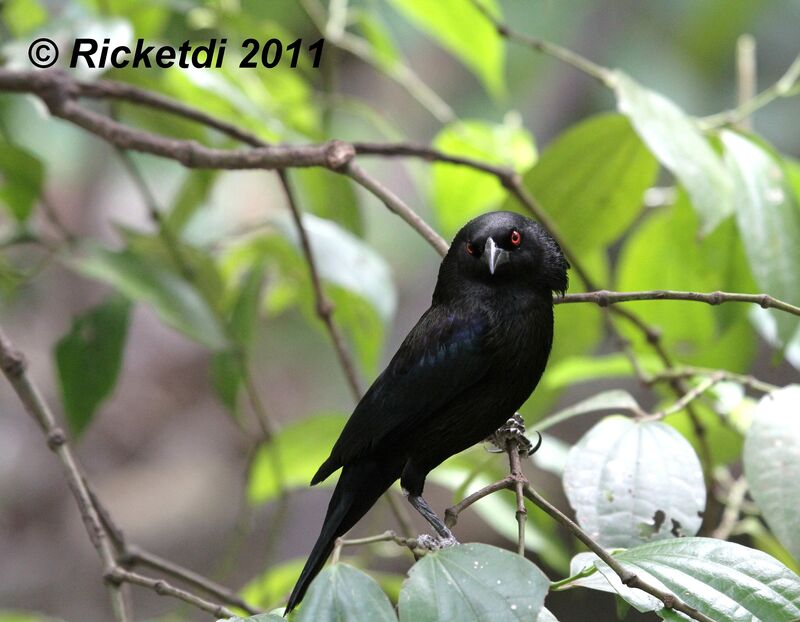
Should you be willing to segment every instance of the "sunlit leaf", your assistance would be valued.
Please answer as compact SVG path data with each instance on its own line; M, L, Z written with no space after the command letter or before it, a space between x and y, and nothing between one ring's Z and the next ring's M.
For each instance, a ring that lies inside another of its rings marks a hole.
M596 115L568 129L543 151L538 162L524 177L524 184L543 209L553 218L561 234L576 249L586 249L602 247L616 240L630 226L642 209L644 192L654 183L657 164L626 118L615 114ZM518 205L514 200L509 205Z
M427 2L423 0L389 0L392 5L404 16L427 33L446 49L457 57L479 77L489 92L496 97L504 93L504 53L503 42L489 20L484 17L473 4L459 0L440 0L436 2ZM495 0L481 0L484 6L495 15L500 15L499 7ZM468 37L463 33L469 33Z
M107 283L132 300L149 304L164 323L175 328L194 340L215 349L224 347L227 341L215 317L194 289L176 274L148 258L127 250L115 252L96 246L86 246L83 253L71 261L71 265L84 275Z
M793 556L800 562L800 488L797 484L800 479L800 401L800 385L790 385L762 398L756 409L753 422L747 433L744 450L744 467L751 494L773 532Z
M710 233L732 212L733 184L724 164L703 136L695 122L670 100L658 93L642 86L624 73L617 71L614 78L614 86L618 100L619 110L629 117L635 128L655 156L678 180L690 195L692 205L700 216L702 225L700 230L703 235Z
M800 208L779 163L769 153L754 142L732 131L724 131L721 135L725 151L725 157L735 184L735 197L734 206L738 225L753 274L760 289L775 297L794 304L800 303ZM785 313L775 312L774 316L777 322L779 338L785 343L793 336L798 327L798 318Z
M607 378L629 377L635 374L630 358L623 353L619 352L613 354L592 356L587 355L568 357L548 367L547 373L543 378L544 385L550 388L566 388L577 383ZM637 356L637 361L642 367L645 372L653 372L658 370L661 365L657 358L653 355Z
M682 193L674 205L651 214L626 240L620 252L616 287L623 291L666 289L707 292L712 291L752 291L752 281L740 239L731 219L723 223L709 236L698 240L698 219ZM740 327L748 309L743 305L722 305L718 307L675 301L644 301L630 307L642 319L661 332L663 344L687 362L702 366L718 366L737 371L746 369L754 350L752 331ZM621 328L636 343L641 340L641 333L622 323ZM647 345L643 344L643 351L652 352ZM724 342L730 332L732 340Z
M493 124L478 120L456 121L442 129L433 140L433 146L444 153L471 158L492 164L506 166L521 173L531 166L537 158L532 136L517 123ZM434 163L432 175L432 203L445 236L451 237L470 219L499 205L508 194L495 176L480 172L464 166L441 163Z
M261 446L252 463L249 475L247 492L249 501L255 504L265 503L274 499L280 494L282 489L306 488L319 467L327 458L347 419L346 415L336 414L320 414L288 425L281 430L272 441ZM323 485L333 485L336 478L330 477Z
M482 622L489 620L496 622L525 622L538 618L550 583L541 570L523 557L502 549L483 544L465 544L430 553L412 567L409 577L400 594L399 615L401 622L415 622L433 620L457 620L465 622Z
M23 222L27 220L40 196L44 177L44 168L40 160L26 150L0 138L0 202L6 206L16 221Z
M67 422L73 434L77 436L89 425L98 407L112 393L120 371L129 321L131 303L123 296L113 296L103 303L74 318L70 331L55 345L54 354Z
M603 547L627 547L646 542L695 534L699 530L706 501L706 491L700 462L690 444L672 428L660 421L639 421L619 416L611 416L602 420L586 433L570 452L564 475L564 488L581 526Z

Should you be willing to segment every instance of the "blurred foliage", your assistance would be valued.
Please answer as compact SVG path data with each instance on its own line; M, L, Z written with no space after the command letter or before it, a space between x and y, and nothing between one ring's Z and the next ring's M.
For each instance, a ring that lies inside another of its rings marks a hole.
M77 36L107 37L116 45L142 38L174 45L225 37L229 43L222 69L91 69L81 65L71 72L80 80L113 79L169 96L275 143L312 143L330 139L423 142L445 153L512 169L554 225L574 263L569 292L586 291L581 270L602 289L762 292L800 305L800 133L796 124L799 63L780 77L796 50L797 3L672 2L613 9L637 17L591 60L623 69L602 69L598 83L523 46L510 46L470 0L347 0L286 2L85 0L60 3L8 0L0 5L0 54L5 67L28 69L27 43L47 35L64 47ZM26 97L0 96L0 290L5 308L18 304L53 259L79 277L100 283L109 296L78 314L52 351L67 422L76 436L89 427L123 371L131 308L145 304L167 326L208 350L209 384L240 427L261 408L253 383L256 335L282 314L301 318L321 350L330 347L299 238L278 185L264 174L256 193L221 171L181 171L148 157L134 160L162 199L147 222L113 226L113 235L69 234L54 218L45 189L91 182L101 157ZM752 619L785 622L799 617L797 476L800 464L797 384L756 400L745 378L708 386L692 409L678 408L662 423L612 417L593 425L568 455L565 443L547 438L554 455L538 464L563 480L579 521L601 542L631 547L618 558L667 585L715 620L740 620L724 594L761 593ZM554 406L570 386L594 391L590 382L629 383L641 373L651 380L665 369L664 356L653 349L653 333L674 363L748 373L765 347L788 368L800 369L800 325L797 316L731 304L649 301L627 306L636 322L587 304L561 305L556 311L556 338L547 375L522 413L545 428L595 412L642 413L631 393L618 389L598 393L553 414ZM289 171L326 295L364 379L375 377L385 356L400 292L412 287L427 250L348 179L320 168ZM475 544L428 554L403 577L337 563L321 573L293 620L391 620L417 620L433 620L457 611L459 619L554 620L542 606L549 584L535 564L498 548ZM447 237L475 215L497 208L525 211L494 176L462 165L385 162L376 167L391 186L401 185L400 168L414 181L402 194ZM257 447L248 471L247 502L277 503L306 486L345 424L345 413L310 414L286 424ZM528 503L527 549L552 573L576 575L554 585L612 591L632 607L675 621L677 615L617 581L606 565L565 540L545 513ZM575 5L481 1L488 12L516 29L592 49L593 20L605 19L585 1ZM706 482L740 468L742 455L755 507L746 506L729 533L761 551L707 538L673 539L698 532ZM700 119L690 111L718 112L735 100L731 70L737 36L751 29L764 34L761 51L769 65L753 112L766 131L746 129L737 113ZM449 460L429 476L458 500L507 474L504 459L474 448ZM135 127L220 148L234 148L234 141L196 123L127 103L115 104L116 118ZM304 41L298 67L238 69L246 39ZM241 593L264 608L281 605L301 566L293 559L259 571ZM515 499L495 493L473 507L492 534L515 540ZM325 38L322 66L315 70L307 46ZM652 398L664 408L677 398L659 382ZM0 612L2 622L45 620L34 615ZM707 374L701 370L683 388L696 388ZM275 613L247 619L279 619Z

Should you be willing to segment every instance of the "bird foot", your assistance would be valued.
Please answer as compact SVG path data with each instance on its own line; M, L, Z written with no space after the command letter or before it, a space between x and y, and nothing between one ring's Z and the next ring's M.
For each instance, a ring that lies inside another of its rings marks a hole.
M508 442L516 443L520 453L529 456L536 452L540 447L542 440L541 436L537 431L538 441L535 446L525 434L526 429L523 418L519 413L516 413L502 426L489 437L485 440L491 445L486 449L493 453L499 453L507 451Z
M433 551L451 547L459 544L454 536L444 538L432 536L428 534L421 534L416 539L419 546L426 549Z

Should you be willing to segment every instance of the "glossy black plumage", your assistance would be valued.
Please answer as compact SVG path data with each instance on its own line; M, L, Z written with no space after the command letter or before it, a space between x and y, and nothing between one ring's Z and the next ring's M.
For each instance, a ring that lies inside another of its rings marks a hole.
M431 305L405 339L392 360L360 401L327 458L310 483L317 484L342 467L320 534L287 605L287 612L296 606L332 550L335 539L351 528L397 478L411 497L421 496L427 474L444 460L486 438L512 416L533 391L544 370L551 347L553 335L552 292L566 290L568 265L556 243L538 224L512 212L493 212L470 221L456 236L441 266Z

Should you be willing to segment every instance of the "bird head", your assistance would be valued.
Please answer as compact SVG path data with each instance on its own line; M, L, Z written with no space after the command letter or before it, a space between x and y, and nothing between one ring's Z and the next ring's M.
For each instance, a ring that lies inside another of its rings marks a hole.
M451 290L469 282L484 285L494 289L508 287L522 288L545 292L564 292L568 284L567 270L570 266L557 243L539 224L514 212L498 211L482 215L470 221L457 233L441 266L437 290L445 286Z

